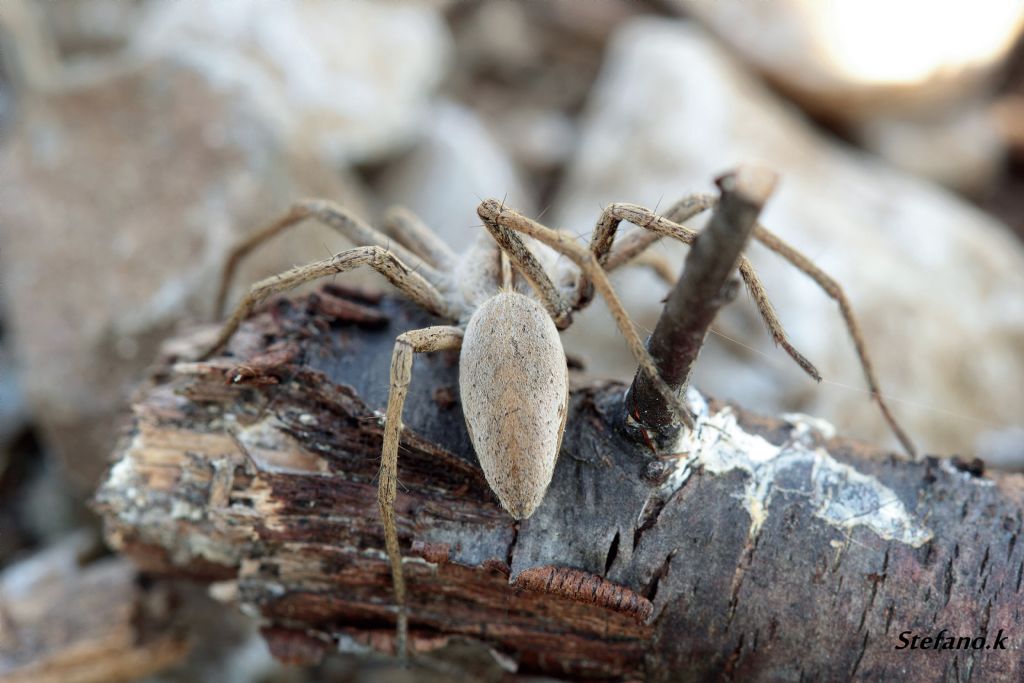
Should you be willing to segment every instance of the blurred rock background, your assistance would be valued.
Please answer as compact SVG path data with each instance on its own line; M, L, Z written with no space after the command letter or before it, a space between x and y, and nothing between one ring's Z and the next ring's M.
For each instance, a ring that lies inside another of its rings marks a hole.
M714 175L746 160L765 162L783 177L763 220L842 283L862 324L884 390L911 436L929 454L979 456L994 466L1024 469L1024 50L1024 2L949 3L860 1L626 0L368 2L360 0L53 0L3 0L0 4L0 470L0 567L10 564L93 525L85 504L123 424L128 398L162 340L184 326L211 319L217 277L229 247L305 195L332 198L375 222L390 203L407 204L458 249L480 230L474 207L492 195L549 224L586 236L604 205L619 200L664 207L687 193L710 191ZM756 245L750 253L794 342L822 371L826 382L814 385L770 343L749 301L740 300L722 315L697 364L697 385L712 395L767 412L804 412L831 420L844 435L893 444L867 394L837 307L802 275ZM306 675L371 681L394 673L343 659L311 672L278 669L250 625L241 620L154 680L303 680ZM628 378L635 369L607 314L596 304L564 336L567 351L584 361L586 376ZM237 277L235 296L252 280L348 247L330 230L308 225L259 250ZM666 287L637 269L614 278L638 324L652 328ZM504 668L477 663L473 677L498 681ZM683 250L665 243L657 247L681 267ZM384 286L374 274L351 278Z

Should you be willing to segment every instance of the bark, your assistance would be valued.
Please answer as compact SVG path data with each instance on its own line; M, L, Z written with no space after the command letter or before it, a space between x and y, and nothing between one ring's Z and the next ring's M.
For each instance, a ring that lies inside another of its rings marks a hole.
M517 524L502 511L475 462L459 406L456 353L417 356L406 409L397 512L410 595L411 646L420 653L459 640L480 641L520 674L544 674L565 679L670 680L884 680L914 675L923 680L1021 680L1024 676L1024 543L1019 543L1024 512L1024 477L982 474L977 466L929 458L917 463L830 435L827 425L805 417L766 418L690 395L699 429L680 438L675 457L662 458L622 435L624 385L614 383L576 387L553 485L533 518ZM213 582L212 594L261 617L272 652L289 661L312 661L337 648L391 650L395 610L376 506L376 478L393 338L405 330L438 323L406 303L388 297L337 304L342 290L330 286L308 297L276 300L242 327L227 356L205 363L175 362L196 350L209 333L176 339L135 401L132 424L95 499L111 545L153 573ZM1007 635L1007 650L895 650L903 631L927 637L943 628L955 636Z

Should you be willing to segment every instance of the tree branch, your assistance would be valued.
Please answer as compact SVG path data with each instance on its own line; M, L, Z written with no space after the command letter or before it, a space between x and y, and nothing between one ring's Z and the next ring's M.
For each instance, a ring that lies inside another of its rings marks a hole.
M716 179L721 197L708 223L689 250L682 275L669 294L664 308L648 344L648 348L661 376L673 391L685 391L693 368L708 331L719 309L735 298L739 284L734 274L761 210L774 188L777 175L760 167L746 166ZM638 370L626 399L627 411L660 450L675 441L681 426L674 407L668 404L646 373Z
M518 524L503 513L475 462L458 402L457 355L418 356L406 408L397 514L410 596L411 647L421 653L467 639L521 673L572 679L884 679L912 669L921 679L940 680L969 670L977 680L1021 680L1024 565L1022 476L988 477L953 460L912 463L836 437L812 418L765 419L688 394L698 428L681 436L676 457L658 460L622 434L621 384L588 385L574 391L561 455L546 500L531 519ZM391 650L395 613L375 498L388 370L395 336L437 321L396 298L327 307L339 290L325 289L313 297L277 300L243 326L226 356L204 363L177 362L208 339L176 339L135 401L133 422L95 499L110 544L152 573L213 582L212 594L259 616L272 651L290 661L310 661L337 649ZM899 633L932 634L942 628L961 636L1009 634L1009 651L897 651Z

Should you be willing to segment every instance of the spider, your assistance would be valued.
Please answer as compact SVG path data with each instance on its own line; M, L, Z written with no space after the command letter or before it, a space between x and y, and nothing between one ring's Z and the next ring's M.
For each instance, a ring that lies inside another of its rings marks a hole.
M452 323L404 332L396 338L390 372L390 388L385 415L378 499L398 612L396 651L405 656L408 627L405 586L394 511L402 411L410 381L414 354L460 349L459 386L468 433L486 479L504 509L515 519L527 519L540 504L550 483L564 431L568 404L568 369L558 330L569 327L573 313L588 305L598 291L640 366L684 422L693 420L679 399L659 377L653 361L609 282L608 273L628 264L648 266L669 282L675 281L670 265L647 249L664 236L692 245L698 234L681 223L716 205L717 196L697 193L672 205L663 215L637 205L616 202L602 211L588 249L569 233L548 228L492 199L481 202L477 211L486 229L460 258L412 213L398 207L387 212L384 233L371 227L343 208L326 200L299 200L281 217L238 245L228 258L218 296L218 309L222 309L235 267L246 254L265 241L311 217L326 224L359 246L259 281L252 286L202 357L207 358L221 350L254 307L267 297L317 279L367 265L376 270L419 306ZM839 285L809 260L772 233L757 224L753 236L816 281L838 304L873 396L890 426L911 455L914 447L892 416L882 397L852 311ZM818 370L791 345L750 262L742 256L737 268L774 340L813 378L820 381ZM620 223L625 221L637 227L615 240Z

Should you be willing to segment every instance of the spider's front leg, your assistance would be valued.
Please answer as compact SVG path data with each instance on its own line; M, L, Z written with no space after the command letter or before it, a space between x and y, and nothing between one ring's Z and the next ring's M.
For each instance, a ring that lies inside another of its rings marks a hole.
M752 236L812 279L838 306L842 317L852 340L870 392L888 425L909 455L915 460L918 456L916 448L906 432L896 420L882 394L862 335L853 313L852 307L838 282L815 265L810 259L760 224L756 224Z
M610 205L604 211L595 228L591 242L591 249L599 263L609 272L631 263L636 263L650 253L648 249L665 236L691 246L699 233L679 223L715 206L717 200L713 195L692 195L669 208L668 216L661 216L648 209L636 205L620 203ZM769 298L765 288L749 260L741 255L738 270L752 297L759 313L776 343L815 381L821 381L821 375L815 366L791 344ZM592 287L584 273L580 275L576 292L576 307L586 306L592 296ZM615 242L617 228L624 219L639 227ZM675 277L665 277L667 271L656 264L645 264L654 266L654 271L670 284L674 284Z
M501 222L493 219L481 212L480 215L486 227L502 251L528 281L541 300L558 329L565 329L571 322L572 307L571 302L557 287L539 260L527 246L521 236Z
M483 201L478 207L478 214L497 241L522 270L520 261L527 262L529 253L516 233L523 233L550 247L575 263L602 295L616 324L641 368L650 378L668 405L673 406L680 419L690 428L694 427L693 418L683 402L662 379L655 364L613 288L604 269L591 251L576 242L572 235L542 225L492 199ZM572 310L571 301L557 292L551 295L540 294L546 303L551 299L550 305L569 306L567 311L558 310L561 317L552 316L557 322L561 319L567 321ZM550 279L545 275L546 282L550 283Z
M697 232L678 223L715 206L718 200L712 195L694 195L677 203L663 217L644 207L628 204L613 204L606 208L594 231L590 248L608 272L634 261L656 242L666 236L690 245L697 239ZM910 456L916 459L917 451L912 441L896 420L882 394L863 338L849 302L839 284L804 255L757 222L753 231L753 237L813 280L837 305L852 340L870 392L887 424ZM738 269L772 337L805 372L817 381L821 381L821 374L790 342L761 282L749 260L745 256L740 259ZM590 287L584 272L577 286L576 306L586 305ZM616 230L623 219L639 227L626 235L613 246Z
M397 491L397 461L402 429L401 417L411 378L414 354L462 348L463 330L453 326L438 326L405 332L398 337L394 348L390 374L390 386L385 419L381 465L378 486L378 503L384 531L386 549L391 567L395 598L398 607L396 651L401 658L405 659L407 648L408 624L405 584L398 538L394 507Z

